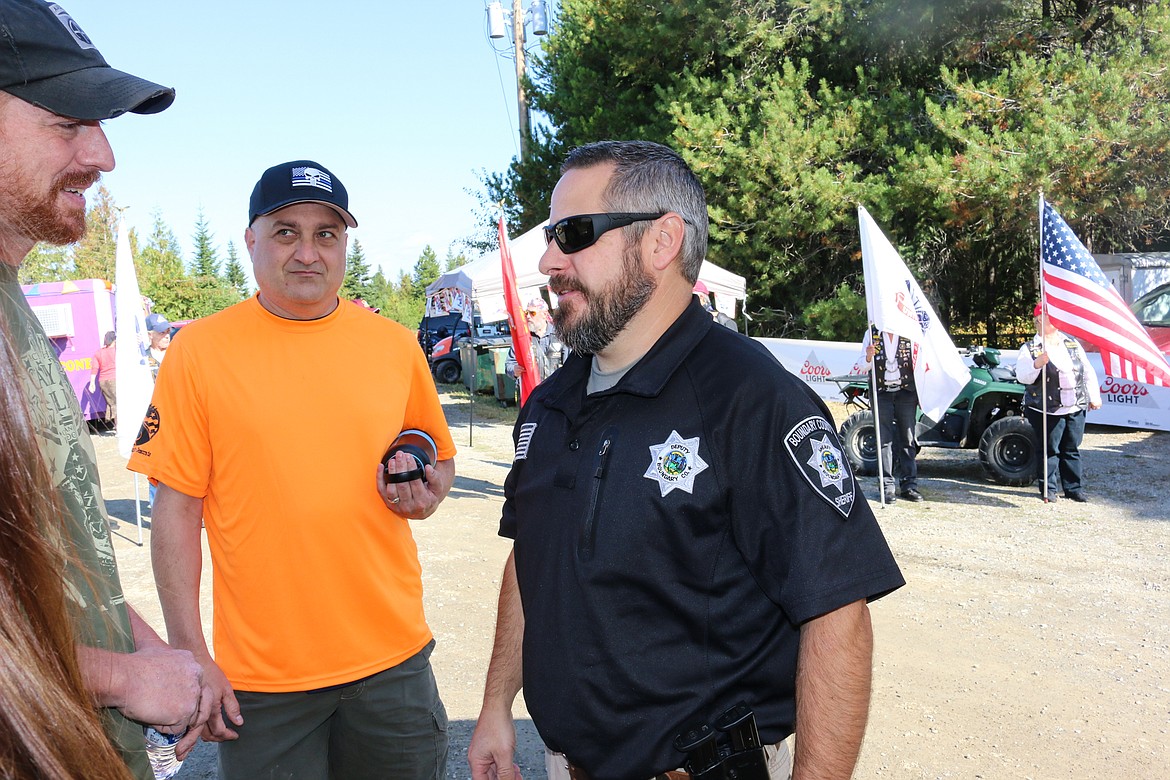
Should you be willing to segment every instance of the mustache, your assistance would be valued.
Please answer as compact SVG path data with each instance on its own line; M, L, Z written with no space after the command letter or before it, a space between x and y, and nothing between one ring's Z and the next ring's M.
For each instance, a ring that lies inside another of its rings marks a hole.
M554 275L549 278L548 285L549 289L558 295L568 292L578 292L584 294L588 293L583 286L575 279L562 275Z
M99 181L101 177L99 172L95 171L75 171L65 173L59 176L54 182L54 189L74 188L84 190L90 187Z

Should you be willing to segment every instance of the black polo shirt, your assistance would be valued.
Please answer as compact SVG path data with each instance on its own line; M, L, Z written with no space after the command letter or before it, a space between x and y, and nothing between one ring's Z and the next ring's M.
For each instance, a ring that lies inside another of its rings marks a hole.
M533 393L516 423L516 458L506 483L501 535L515 539L516 570L524 609L523 678L526 704L545 743L600 780L648 777L684 763L671 742L686 726L715 718L742 699L754 709L764 743L775 743L794 731L796 663L800 623L857 600L878 598L905 583L875 520L853 479L825 407L805 385L783 369L763 346L715 323L694 303L614 388L586 397L590 358L575 355Z

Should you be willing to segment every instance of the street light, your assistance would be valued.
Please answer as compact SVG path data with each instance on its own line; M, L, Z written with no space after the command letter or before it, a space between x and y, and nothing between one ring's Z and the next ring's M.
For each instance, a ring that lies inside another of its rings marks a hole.
M548 17L546 5L543 0L530 0L527 12L522 9L522 0L512 0L511 11L505 11L499 0L492 0L486 8L489 38L493 40L504 39L507 35L507 24L511 22L512 44L515 54L520 147L520 158L522 162L528 158L529 136L529 110L528 99L523 81L525 73L525 25L531 22L533 35L542 36L548 34Z

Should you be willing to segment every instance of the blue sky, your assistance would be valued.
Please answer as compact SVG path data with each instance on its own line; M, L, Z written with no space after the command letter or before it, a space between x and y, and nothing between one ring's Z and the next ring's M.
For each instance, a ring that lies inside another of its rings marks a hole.
M290 0L201 0L197 2L159 2L155 0L61 0L113 67L177 88L177 100L166 112L151 116L124 115L105 124L118 167L103 180L141 237L149 234L156 210L172 228L189 260L198 208L202 208L222 260L229 239L234 241L246 269L251 272L242 240L250 191L265 167L292 159L311 158L328 168L346 185L359 227L349 232L362 243L368 261L396 280L399 270L410 270L424 247L431 244L442 261L450 245L473 231L479 171L503 171L518 152L514 63L496 54L486 35L485 0L416 0L409 2Z

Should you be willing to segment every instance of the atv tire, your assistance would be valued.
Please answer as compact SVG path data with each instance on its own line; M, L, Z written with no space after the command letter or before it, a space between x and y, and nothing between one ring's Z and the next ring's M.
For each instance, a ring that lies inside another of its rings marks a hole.
M435 371L436 378L442 383L447 384L453 384L459 381L461 376L461 365L457 361L447 360L437 364Z
M1009 416L993 422L984 432L980 439L979 448L980 461L990 477L1000 484L1017 487L1028 486L1037 479L1038 448L1034 430L1027 420L1019 416Z
M854 413L841 425L839 433L848 463L855 474L868 476L877 475L877 457L876 438L873 411L867 410Z

